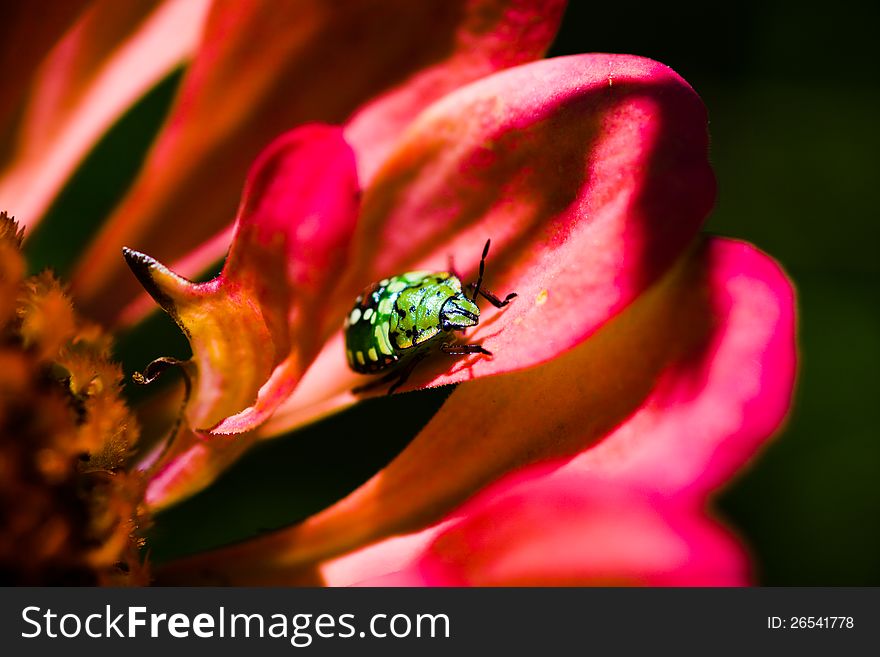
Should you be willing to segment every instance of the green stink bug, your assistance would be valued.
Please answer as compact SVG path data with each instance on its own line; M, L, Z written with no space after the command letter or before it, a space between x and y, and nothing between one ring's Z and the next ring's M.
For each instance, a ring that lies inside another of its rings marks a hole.
M481 296L498 308L505 307L517 294L511 292L503 300L481 287L490 243L488 239L482 252L477 282L468 286L474 290L470 299L463 290L460 278L451 267L448 272L414 271L384 279L365 288L345 320L345 345L348 364L356 373L373 374L388 370L388 374L374 382L354 389L356 393L396 380L389 390L389 395L406 381L418 363L434 351L455 355L478 353L491 356L491 352L479 345L455 343L450 334L478 324L480 312L476 303L477 295Z

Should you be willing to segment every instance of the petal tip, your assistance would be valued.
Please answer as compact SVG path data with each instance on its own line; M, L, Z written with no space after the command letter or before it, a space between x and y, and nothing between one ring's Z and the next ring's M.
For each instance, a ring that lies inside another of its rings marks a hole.
M179 276L150 256L141 252L124 246L122 251L125 261L137 279L154 300L170 315L176 320L178 315L175 297L181 296L185 291L193 288L193 283Z

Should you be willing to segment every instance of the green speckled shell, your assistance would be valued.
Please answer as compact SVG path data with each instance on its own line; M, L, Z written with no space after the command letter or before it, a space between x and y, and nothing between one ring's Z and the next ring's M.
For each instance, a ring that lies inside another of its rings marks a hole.
M356 301L345 321L346 354L350 367L357 372L367 374L378 372L391 366L414 351L440 341L446 333L440 328L440 310L451 297L462 296L462 285L458 278L447 272L414 271L385 279L366 288Z

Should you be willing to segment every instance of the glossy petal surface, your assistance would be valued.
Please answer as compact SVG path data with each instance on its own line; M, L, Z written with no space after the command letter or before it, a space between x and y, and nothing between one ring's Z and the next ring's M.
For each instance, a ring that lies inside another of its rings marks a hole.
M733 240L713 239L706 250L711 305L715 319L712 332L702 351L666 370L652 393L633 416L595 447L567 465L637 482L648 482L667 495L686 488L698 495L727 483L756 452L767 436L777 430L791 405L797 368L796 301L793 286L777 263L751 245Z

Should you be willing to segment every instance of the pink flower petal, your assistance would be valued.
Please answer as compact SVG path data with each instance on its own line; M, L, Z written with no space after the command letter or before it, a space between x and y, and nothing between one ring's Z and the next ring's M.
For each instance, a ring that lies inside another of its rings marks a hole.
M470 0L460 3L457 30L452 34L447 57L413 72L403 84L390 89L364 105L348 120L345 137L357 151L359 176L365 183L369 183L405 128L426 106L469 81L477 80L494 72L541 58L555 36L566 4L565 0L511 0L503 1ZM438 27L434 25L429 29L435 33Z
M472 280L484 241L492 237L485 284L501 295L515 290L520 298L501 311L486 307L479 326L465 336L492 351L494 358L474 356L451 368L447 360L432 372L425 368L412 386L445 384L532 366L549 360L585 339L667 270L694 236L714 201L714 179L706 157L707 139L704 107L690 87L667 67L643 58L609 55L584 55L536 62L493 75L450 95L427 110L410 129L365 194L363 215L358 225L356 258L346 277L348 296L340 301L349 305L359 287L409 268L445 269L448 255L454 255L456 266Z
M51 52L39 68L12 143L7 161L0 166L0 195L7 209L29 227L35 226L79 163L111 125L141 96L186 59L195 47L208 4L206 0L167 0L161 3L137 3L103 0L90 7Z
M586 452L566 466L639 482L647 482L668 495L688 487L698 494L721 486L751 459L767 437L778 429L791 404L796 376L796 301L793 286L776 262L747 243L715 238L709 244L705 257L708 264L710 293L716 322L710 338L699 353L667 369L638 411L594 448Z
M236 202L236 192L250 162L275 135L296 125L315 120L339 123L361 110L351 131L360 148L375 151L374 160L417 111L451 89L495 70L540 56L553 37L561 16L562 2L479 0L375 0L330 6L322 0L302 2L223 2L213 5L200 51L183 81L178 101L136 184L84 258L74 280L74 290L95 316L108 319L139 291L121 280L117 251L125 243L173 263L227 226ZM167 231L174 228L175 240L166 239Z
M699 516L707 494L725 484L753 457L766 438L778 429L790 406L796 373L795 300L792 285L776 263L747 243L718 239L710 241L705 258L709 271L708 281L716 323L700 353L668 366L649 397L633 415L599 443L563 465L533 488L562 491L564 495L583 495L589 484L591 493L613 485L651 491L653 504L665 509L675 497L674 512L685 527L690 526L696 564L688 562L688 570L672 577L650 578L642 583L683 585L700 584L722 585L742 583L741 553L730 545L725 551L723 535ZM572 583L571 575L586 563L575 550L583 536L568 529L596 520L554 514L542 525L540 512L554 507L538 490L520 494L522 506L537 511L531 520L506 500L504 484L492 487L501 501L486 493L467 507L479 515L476 523L467 511L459 511L438 526L413 535L390 539L338 559L322 568L329 584L349 584L369 577L374 585L523 583L531 569L533 580L545 583ZM439 529L461 542L466 537L471 554L451 554L442 538L431 549L422 545L435 540ZM713 572L724 577L690 581L681 575L696 574L713 563L720 568ZM559 555L563 562L556 581L545 566L561 563L552 557L554 546L569 546ZM624 554L649 539L639 538L607 552ZM493 532L474 536L471 530L481 528L480 522L492 524ZM527 475L523 484L510 483L512 491L530 486ZM701 535L709 542L700 546L696 540ZM530 561L530 555L540 555L541 562ZM505 528L514 533L514 539L504 534Z
M663 498L681 500L691 512L702 507L708 490L718 487L742 465L781 422L788 407L794 383L795 343L793 290L777 264L750 246L726 240L713 240L695 250L628 309L579 347L541 367L460 386L424 430L391 464L348 497L297 526L167 567L167 578L181 572L221 573L235 582L266 581L397 534L419 531L435 522L454 522L462 513L449 514L464 501L507 472L544 459L571 459L551 476L587 475ZM724 557L724 538L698 518L691 525L672 505L657 517L683 536L693 535L721 545L716 552ZM381 544L372 548L372 563L381 563ZM408 551L397 543L394 552L400 559ZM413 534L409 546L424 544Z
M668 67L642 58L612 55L585 55L531 63L490 77L457 91L428 109L410 129L365 194L363 214L358 227L356 257L336 302L339 316L346 312L361 286L407 269L446 269L448 255L454 255L456 267L472 279L485 238L493 238L487 265L487 286L502 295L515 290L520 297L499 312L484 302L480 326L466 334L465 341L480 343L494 354L492 358L477 355L454 362L443 357L421 366L403 389L442 385L530 367L548 361L584 340L658 278L694 237L714 198L714 179L706 157L705 109L693 90ZM353 379L342 357L321 353L322 369L278 411L262 434L280 433L309 418L319 398L342 407L356 400L349 392Z
M539 467L539 475L528 471L506 478L465 505L452 521L410 565L376 578L361 583L372 586L617 585L678 586L731 586L749 583L747 556L730 534L687 500L660 497L654 493L582 472L570 472L565 475L541 476L546 470Z
M338 128L315 125L299 128L279 138L259 157L250 175L239 212L233 244L221 275L207 283L195 284L173 273L148 256L128 250L126 258L145 288L177 322L189 338L193 353L194 388L188 409L189 426L218 433L241 433L262 422L291 391L325 337L319 331L324 311L323 298L336 281L335 272L343 265L357 213L358 188L353 155Z
M147 505L155 512L171 505L193 494L209 485L219 473L226 469L254 444L255 438L252 433L236 436L234 440L212 440L204 435L184 429L175 438L168 451L163 454L158 462L151 464L149 482L144 498Z

